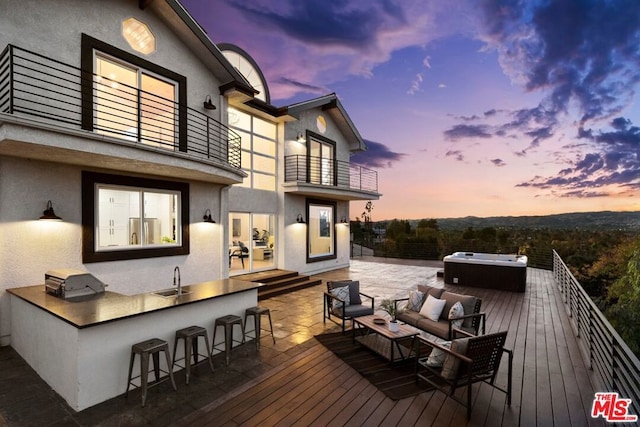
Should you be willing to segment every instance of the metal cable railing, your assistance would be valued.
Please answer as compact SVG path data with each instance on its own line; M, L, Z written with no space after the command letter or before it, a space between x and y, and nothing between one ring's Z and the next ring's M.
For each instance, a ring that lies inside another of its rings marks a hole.
M86 74L79 68L9 44L0 55L0 112L15 115L35 117L53 124L86 130L120 139L173 151L179 151L198 158L215 159L236 168L241 169L240 136L228 127L199 111L153 93L92 73ZM90 87L91 107L83 106L83 92Z
M566 310L568 314L577 337L581 338L578 342L582 351L603 387L600 391L617 392L624 398L631 399L632 414L640 414L640 361L631 350L598 308L570 271L559 255L553 250L553 270L555 282L562 294Z

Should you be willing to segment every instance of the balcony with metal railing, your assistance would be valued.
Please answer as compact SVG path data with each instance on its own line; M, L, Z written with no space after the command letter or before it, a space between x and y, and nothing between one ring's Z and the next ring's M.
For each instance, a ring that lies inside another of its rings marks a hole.
M239 171L241 166L240 136L223 124L200 111L190 108L183 104L93 73L88 73L79 68L12 45L7 45L0 55L0 112L22 120L23 124L30 121L53 128L72 129L76 134L84 132L84 137L107 141L116 141L119 145L154 150L166 156L179 156L223 168L228 172Z
M329 196L344 200L374 200L379 198L377 172L353 163L331 159L302 155L285 156L285 191L314 196Z

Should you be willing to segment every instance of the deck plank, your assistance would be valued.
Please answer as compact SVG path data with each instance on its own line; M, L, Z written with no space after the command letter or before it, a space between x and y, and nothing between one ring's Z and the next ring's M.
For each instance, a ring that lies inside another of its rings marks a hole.
M556 426L603 425L599 420L591 420L588 414L594 391L590 370L583 360L551 272L529 268L526 292L520 293L444 285L449 290L483 297L483 311L487 313L486 332L508 331L506 347L514 350L512 404L508 407L505 394L485 384L474 385L472 416L468 426ZM193 425L330 426L356 425L375 426L457 426L466 424L466 409L440 391L431 391L397 401L392 400L316 341L310 344L307 352L280 368L278 372L260 379L240 393L207 408ZM322 319L322 293L324 285L315 287L318 299L307 306L304 313L292 314L283 296L262 302L272 308L272 316L284 316L273 321L316 328ZM505 355L495 382L503 388L507 387L507 359ZM460 388L455 395L465 396L465 388Z

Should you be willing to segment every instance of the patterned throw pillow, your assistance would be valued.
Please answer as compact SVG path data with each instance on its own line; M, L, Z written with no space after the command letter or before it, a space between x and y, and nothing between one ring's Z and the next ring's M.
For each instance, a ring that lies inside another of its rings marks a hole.
M425 364L430 367L439 367L443 366L447 353L440 349L434 347L431 352ZM451 341L441 341L437 343L446 348L450 348Z
M410 291L409 295L409 299L407 305L407 309L412 311L419 312L422 306L422 304L424 300L424 293L419 291Z
M451 308L448 315L448 318L451 319L463 316L464 314L464 309L461 303L462 302L457 301ZM459 319L461 320L454 320L452 323L452 327L455 328L461 328L463 323L464 319Z
M344 302L347 307L350 303L349 286L342 286L344 287L339 287L331 289L331 294L339 299L344 301ZM342 308L342 302L332 298L333 306L334 310Z

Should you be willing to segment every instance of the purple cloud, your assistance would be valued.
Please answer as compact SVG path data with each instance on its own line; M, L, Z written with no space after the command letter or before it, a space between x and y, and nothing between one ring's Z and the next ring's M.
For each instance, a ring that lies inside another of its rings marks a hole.
M458 124L449 129L444 132L446 139L450 140L455 141L466 138L491 138L492 135L490 131L490 127L486 125L474 125Z
M401 160L407 154L393 152L386 145L376 142L368 140L365 140L367 150L363 152L358 152L351 156L351 162L364 166L374 168L379 168L392 167L393 163Z

